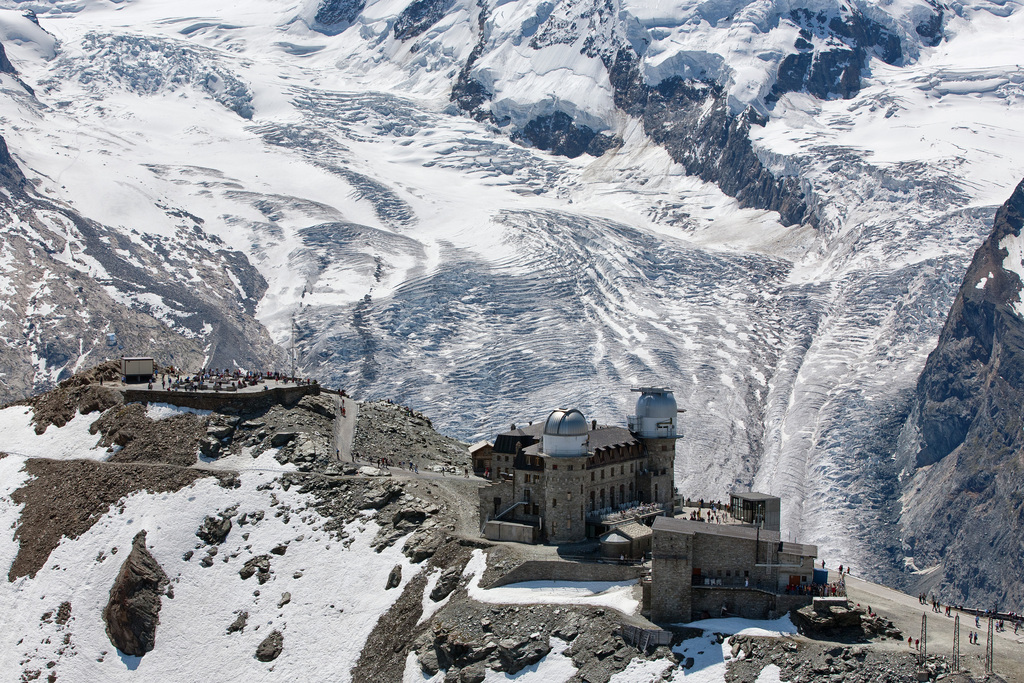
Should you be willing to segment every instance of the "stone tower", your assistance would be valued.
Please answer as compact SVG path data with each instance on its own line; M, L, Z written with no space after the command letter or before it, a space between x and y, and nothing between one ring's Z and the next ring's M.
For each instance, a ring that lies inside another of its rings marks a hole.
M643 442L648 455L647 471L637 478L643 501L665 504L672 501L674 494L674 476L675 442L681 436L677 431L678 408L673 393L669 388L641 387L631 390L640 394L636 405L635 414L628 417L629 430L638 436Z
M586 469L589 441L589 428L585 417L578 409L569 410L561 409L552 412L545 423L542 439L542 451L548 457L542 485L536 487L538 494L543 497L546 517L542 522L549 542L558 543L582 540L586 537L586 524L584 506L585 497L583 483L587 475Z

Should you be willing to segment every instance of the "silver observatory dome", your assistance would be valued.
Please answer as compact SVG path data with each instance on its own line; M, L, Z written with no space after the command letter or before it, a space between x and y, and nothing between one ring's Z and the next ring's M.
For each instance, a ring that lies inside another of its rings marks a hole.
M665 419L675 419L677 415L677 404L672 392L666 389L644 388L636 403L635 414L638 418Z
M577 409L558 409L551 412L545 424L543 434L553 436L586 436L588 432L588 424L584 415Z

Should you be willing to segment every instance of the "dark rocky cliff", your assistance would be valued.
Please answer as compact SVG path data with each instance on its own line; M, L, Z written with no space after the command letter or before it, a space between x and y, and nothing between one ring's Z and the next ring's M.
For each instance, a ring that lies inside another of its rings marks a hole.
M937 346L928 359L917 386L916 403L902 435L897 460L904 468L904 550L918 568L942 566L927 583L948 600L986 608L994 606L1019 611L1024 607L1024 587L1018 579L1024 572L1024 493L1020 484L1024 468L1024 437L1021 408L1024 403L1024 320L1019 315L1022 282L1013 269L1021 266L1004 261L1012 257L999 245L1009 236L1020 236L1024 218L1024 181L996 214L992 233L976 253L949 314Z

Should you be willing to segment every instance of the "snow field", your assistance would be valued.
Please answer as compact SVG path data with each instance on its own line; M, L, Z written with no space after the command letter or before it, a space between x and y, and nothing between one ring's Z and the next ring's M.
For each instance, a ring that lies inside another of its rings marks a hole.
M346 526L352 543L337 543L322 530L323 519L312 509L305 509L308 497L276 486L259 492L255 487L271 480L273 475L257 472L242 472L240 489L224 489L211 477L172 494L131 494L76 541L63 540L36 576L0 585L0 608L6 616L1 640L0 670L13 681L24 670L43 668L47 661L57 660L56 673L67 680L226 680L320 678L345 681L378 618L391 606L418 570L401 552L403 540L378 554L370 546L378 525L366 516ZM149 549L170 578L175 597L163 597L155 649L141 658L119 656L105 634L101 613L109 597L109 589L126 556L137 531L147 529ZM244 526L234 525L210 568L199 566L204 552L194 534L204 517L237 505L239 513L265 510L264 520ZM271 579L261 586L254 577L243 581L237 573L249 557L267 553L280 543L288 543L285 555L271 555ZM275 628L285 634L282 656L267 665L253 657L257 645ZM72 617L64 631L40 621L42 613L55 609L63 600L72 603ZM227 635L225 630L241 610L250 613L244 632ZM389 591L383 589L393 566L402 566L403 584ZM292 508L289 520L276 516L271 497ZM10 457L0 460L0 474L8 475L19 459ZM4 495L0 510L4 521L12 516L8 495ZM57 656L65 633L71 634L65 655ZM291 603L277 607L285 591L291 592ZM7 559L13 544L5 543L0 552ZM183 552L195 551L191 561L183 561Z
M625 614L634 614L640 604L633 596L636 580L621 582L534 581L509 584L505 586L487 589L480 588L479 583L486 568L486 554L481 550L475 549L463 572L463 576L471 576L467 589L469 597L480 602L499 604L572 604L609 607Z
M158 403L154 402L147 405L147 416L153 420L162 420L182 414L193 414L203 416L211 415L213 411L173 405L166 403Z
M82 458L93 460L106 460L110 455L107 450L95 447L100 437L89 433L89 427L99 414L87 416L77 414L62 427L50 425L43 434L37 436L32 420L34 414L33 409L27 406L12 406L0 410L0 432L3 436L3 442L0 446L0 451L27 457L42 457L60 460Z

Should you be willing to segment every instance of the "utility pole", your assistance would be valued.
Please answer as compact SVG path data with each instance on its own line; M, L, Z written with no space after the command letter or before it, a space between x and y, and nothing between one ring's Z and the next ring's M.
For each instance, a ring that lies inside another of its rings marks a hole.
M990 674L994 672L994 621L993 617L989 617L988 622L988 630L986 648L986 655L985 672Z
M961 668L960 649L960 633L959 629L960 623L960 619L959 615L956 615L954 623L953 643L952 662L952 672L955 673L959 672Z
M922 612L922 618L920 639L919 662L923 663L925 661L927 654L927 615Z

